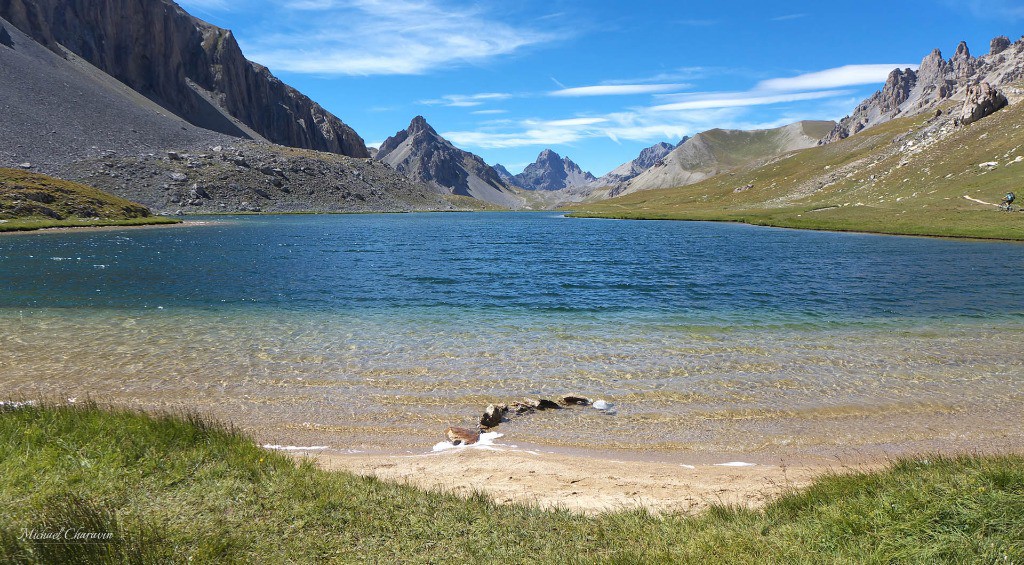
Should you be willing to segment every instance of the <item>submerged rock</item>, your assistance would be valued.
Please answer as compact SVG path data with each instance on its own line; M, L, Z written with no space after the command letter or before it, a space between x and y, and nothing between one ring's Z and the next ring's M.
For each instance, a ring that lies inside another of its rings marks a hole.
M561 396L560 401L563 405L570 406L576 405L583 406L587 406L592 402L587 398L581 395L573 394L567 394Z
M522 403L534 409L542 410L549 409L559 409L562 407L556 402L548 399L538 398L525 398Z

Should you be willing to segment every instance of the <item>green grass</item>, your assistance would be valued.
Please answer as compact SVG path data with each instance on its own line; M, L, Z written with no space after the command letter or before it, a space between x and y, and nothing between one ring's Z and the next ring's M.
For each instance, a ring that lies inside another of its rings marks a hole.
M92 187L18 169L0 168L0 231L25 231L51 228L146 225L179 223L176 219L154 216L146 207L106 193Z
M1024 213L1002 213L994 207L970 201L965 196L997 204L1006 191L1024 192L1024 161L1014 162L1017 156L1024 156L1024 105L1016 104L965 128L961 128L915 155L903 152L890 155L892 147L903 144L902 135L928 127L928 116L898 119L864 131L840 142L796 152L757 168L742 169L684 187L639 192L603 202L583 204L571 208L571 215L583 217L725 221L791 228L973 238L1024 240ZM978 165L993 161L1000 163L993 171Z
M594 517L495 503L480 495L466 499L342 473L333 473L260 449L245 435L195 416L148 415L85 404L71 407L33 406L0 411L0 562L327 562L688 562L755 563L810 562L1021 563L1024 559L1024 458L1018 456L935 458L901 461L881 473L824 476L806 490L789 494L759 511L717 507L697 517L674 516L654 517L640 511L612 513ZM49 544L20 539L26 530L40 532L63 528L113 533L115 544Z

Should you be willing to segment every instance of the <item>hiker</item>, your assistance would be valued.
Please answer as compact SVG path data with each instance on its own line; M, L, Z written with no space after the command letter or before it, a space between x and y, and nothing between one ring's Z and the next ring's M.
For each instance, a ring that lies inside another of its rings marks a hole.
M1001 207L1005 210L1009 211L1011 206L1015 199L1015 196L1014 192L1008 192L1004 197L1001 203Z

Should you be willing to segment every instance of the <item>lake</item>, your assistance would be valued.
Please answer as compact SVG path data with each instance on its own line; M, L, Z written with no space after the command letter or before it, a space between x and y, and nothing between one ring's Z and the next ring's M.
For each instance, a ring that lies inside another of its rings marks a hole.
M1019 349L1024 338L1024 244L795 231L728 224L567 219L555 213L455 213L441 214L217 217L183 227L20 234L0 237L0 384L9 399L92 399L147 409L195 410L234 422L266 443L327 446L336 451L423 452L436 442L447 425L472 425L488 403L572 392L614 403L615 414L584 407L542 412L501 425L505 443L577 452L698 458L735 452L768 459L782 455L807 459L941 450L1017 448L1022 444L1024 363Z

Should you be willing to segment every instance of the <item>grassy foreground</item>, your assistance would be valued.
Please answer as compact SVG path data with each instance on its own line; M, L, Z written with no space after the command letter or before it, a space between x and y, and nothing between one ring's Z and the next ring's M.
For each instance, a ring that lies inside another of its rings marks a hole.
M742 222L757 225L805 229L951 237L1024 240L1024 214L1003 212L969 198L997 204L1008 190L1024 193L1024 104L1015 104L967 127L951 128L945 133L929 132L931 115L897 119L868 129L839 142L792 153L762 166L738 170L683 187L636 192L611 200L575 205L570 216L625 219L667 219Z
M25 231L51 228L148 225L180 223L175 219L153 215L146 207L101 191L89 186L19 169L0 168L0 231Z
M592 517L493 503L481 495L465 499L342 473L325 472L308 463L297 465L285 455L264 451L244 435L194 416L153 416L87 404L68 407L34 406L0 408L0 562L321 562L325 561L474 562L955 562L1020 563L1024 558L1024 457L941 457L897 462L886 472L823 477L808 489L785 496L759 512L717 507L698 517L653 517L639 510ZM54 543L26 538L25 533L59 532L62 528L113 535L108 543Z

